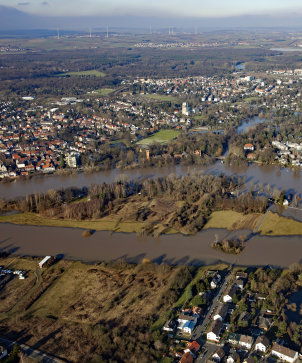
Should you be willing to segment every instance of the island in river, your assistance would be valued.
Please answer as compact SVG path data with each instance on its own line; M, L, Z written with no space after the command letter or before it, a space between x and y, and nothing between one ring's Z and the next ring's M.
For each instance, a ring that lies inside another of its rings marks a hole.
M302 223L291 218L281 216L271 211L266 197L253 196L250 192L236 194L242 186L236 179L223 176L199 175L180 177L173 176L154 180L123 182L93 186L82 195L86 191L76 190L54 191L6 202L6 207L17 210L21 213L8 213L0 217L1 227L1 250L21 255L54 255L61 254L68 258L89 261L112 260L123 258L131 262L139 262L144 258L159 262L201 264L206 264L221 260L231 263L248 265L269 264L283 266L300 261ZM220 251L214 250L210 247L215 239L235 238L244 236L246 247L239 256L227 256ZM93 231L89 239L82 236L83 229ZM127 234L111 232L128 232Z

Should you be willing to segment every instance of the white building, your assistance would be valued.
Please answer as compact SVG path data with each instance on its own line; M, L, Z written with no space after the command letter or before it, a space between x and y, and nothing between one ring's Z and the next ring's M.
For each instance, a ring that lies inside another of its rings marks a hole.
M182 331L189 334L192 334L193 331L197 321L197 317L195 316L186 315L182 314L184 315L180 315L178 319L178 326L177 328Z
M77 156L73 154L70 154L65 157L65 161L68 166L68 167L72 168L76 168L77 166Z
M223 302L228 303L226 302L231 302L233 301L233 297L237 292L237 287L234 285L232 285L226 292L224 296L223 297Z
M225 321L224 320L228 312L228 305L226 304L221 304L218 308L213 318L214 321L217 320Z
M220 334L223 324L221 320L215 320L217 321L213 321L207 334L207 340L218 342L220 341Z
M294 351L290 349L280 345L276 343L273 343L272 350L272 355L276 356L282 360L287 362L292 363L296 361L298 357L298 352Z
M284 150L288 150L288 147L284 144L276 140L274 141L272 141L272 145L278 149L286 151Z
M250 350L253 344L254 339L250 336L242 335L240 335L239 345L249 350Z
M270 344L270 343L267 337L265 336L259 336L256 341L255 346L255 350L258 351L265 353L266 353L267 350Z
M183 102L182 107L182 114L185 116L189 116L190 112L190 108L187 102Z
M51 256L46 256L46 257L42 259L39 263L39 267L42 268L44 264L50 260L51 258Z

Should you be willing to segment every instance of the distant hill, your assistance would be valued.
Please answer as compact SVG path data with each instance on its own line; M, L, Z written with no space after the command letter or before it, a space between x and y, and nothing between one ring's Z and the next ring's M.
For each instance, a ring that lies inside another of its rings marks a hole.
M43 19L40 17L30 15L11 7L8 7L0 5L0 30L5 30L28 29L32 29L41 27L45 28L45 22L43 25Z

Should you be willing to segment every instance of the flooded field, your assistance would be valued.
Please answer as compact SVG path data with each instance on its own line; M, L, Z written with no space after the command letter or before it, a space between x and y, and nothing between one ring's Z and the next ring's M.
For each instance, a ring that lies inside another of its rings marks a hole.
M110 261L122 258L130 262L137 263L141 262L143 258L147 258L156 263L183 264L203 265L223 261L238 265L269 265L286 267L293 263L302 261L302 237L271 237L251 236L244 251L238 256L225 254L210 247L216 236L220 238L244 235L249 235L251 231L245 230L231 232L220 229L205 230L193 236L175 235L164 235L157 239L150 237L139 237L134 234L103 232L97 232L88 238L82 237L82 230L78 229L50 227L39 227L2 224L1 228L0 251L9 251L16 255L28 256L60 255L65 258L89 262Z

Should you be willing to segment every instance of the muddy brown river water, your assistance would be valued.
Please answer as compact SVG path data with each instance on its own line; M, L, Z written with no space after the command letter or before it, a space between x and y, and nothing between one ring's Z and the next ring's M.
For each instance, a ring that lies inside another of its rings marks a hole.
M134 179L163 177L171 174L182 175L186 175L197 172L210 173L217 175L222 173L228 176L234 175L244 177L248 188L260 186L265 187L270 184L271 189L276 188L280 190L284 190L302 195L302 170L294 171L288 168L281 168L275 165L260 165L254 164L244 167L229 166L219 162L209 167L176 166L159 168L150 168L126 170L121 170L117 169L89 174L80 173L75 175L65 176L54 175L35 177L31 179L25 180L20 179L10 183L0 183L0 197L7 199L34 193L37 192L45 192L51 189L56 189L65 188L73 186L78 187L89 186L93 184L99 184L103 182L111 183L124 177L129 180Z
M231 237L235 234L240 235L247 235L251 232L247 230L231 232L221 229L213 229L200 232L194 236L186 236L178 234L172 235L164 235L157 239L150 237L141 238L134 234L114 233L99 231L88 238L82 237L82 230L69 228L23 226L8 224L1 224L0 251L9 251L16 255L27 256L59 255L64 258L91 262L110 261L122 258L129 262L140 263L144 257L158 263L203 265L223 261L238 265L251 265L255 266L266 265L280 266L284 267L296 262L302 262L302 236L290 237L270 237L252 236L248 242L244 251L238 256L225 254L210 247L217 234L221 238L225 236Z

